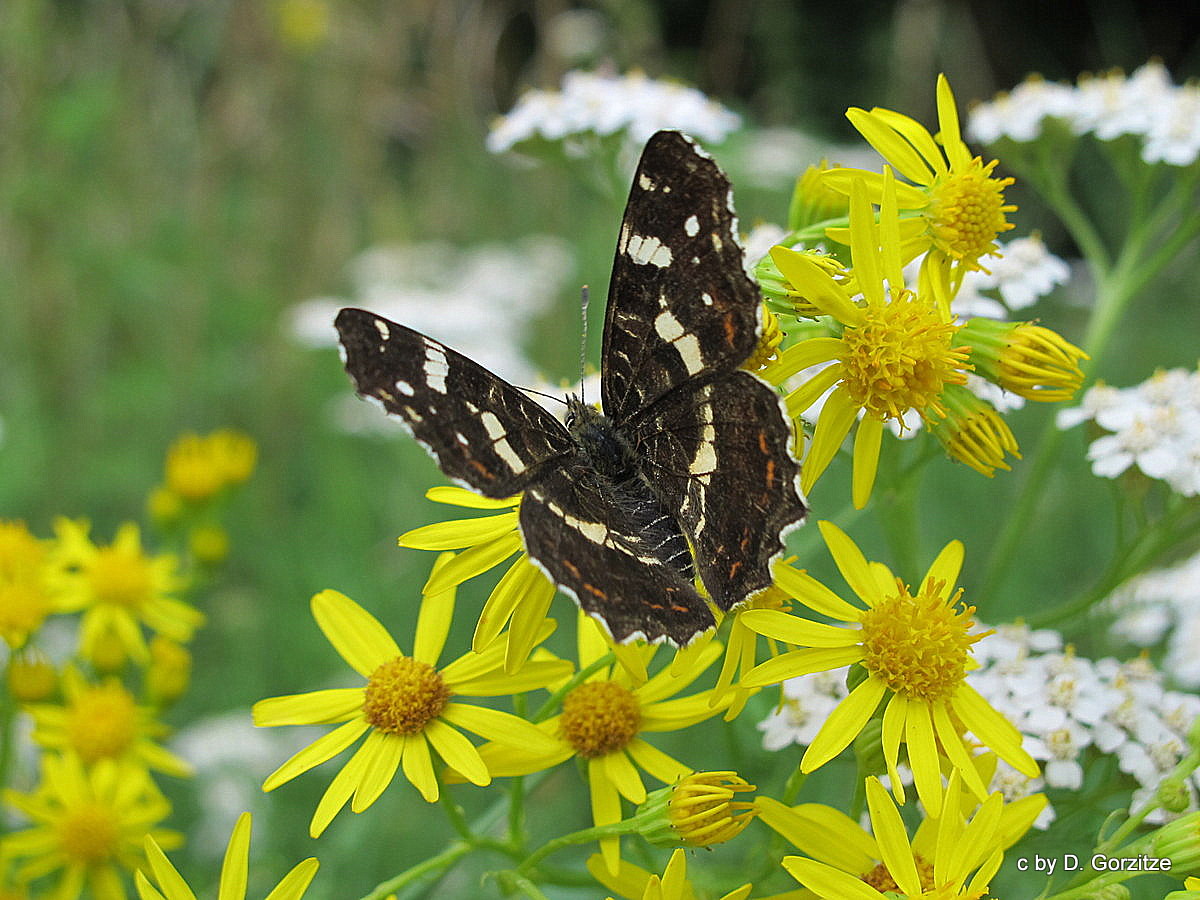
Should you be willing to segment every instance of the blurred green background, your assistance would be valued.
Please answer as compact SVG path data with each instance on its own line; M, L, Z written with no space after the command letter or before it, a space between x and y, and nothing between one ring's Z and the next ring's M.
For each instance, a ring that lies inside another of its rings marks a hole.
M575 278L530 335L529 354L551 378L572 378L577 362L579 283L603 296L619 214L558 168L515 166L483 149L489 122L530 86L555 88L566 70L606 63L688 81L743 114L750 125L795 127L842 144L852 136L841 114L847 105L891 105L932 124L935 74L947 71L963 107L1038 70L1051 79L1162 57L1179 82L1200 72L1199 10L1109 0L1087 4L912 2L554 2L248 0L2 0L0 17L0 513L47 535L55 515L87 516L97 541L107 541L120 521L142 517L145 495L161 476L162 453L178 432L234 425L260 443L259 469L227 518L234 544L229 567L200 601L211 621L197 641L194 691L172 715L180 726L226 710L245 716L256 698L343 683L347 672L312 624L306 601L316 590L335 586L376 612L405 646L430 556L395 547L395 535L444 514L420 495L440 478L412 442L345 433L330 417L330 403L350 390L334 350L305 348L291 335L289 309L306 298L347 292L347 263L369 245L438 239L464 245L537 233L563 236L575 253ZM269 829L262 869L278 877L292 861L317 852L326 865L312 896L354 896L445 843L443 815L399 783L365 816L342 814L319 844L306 838L307 819L329 776L324 770L284 787L257 810L256 833ZM1013 611L1052 601L1059 587L1087 580L1107 542L1106 525L1055 539L1064 526L1102 516L1105 499L1081 462L1055 489L1064 511L1031 546L1027 569L1012 583ZM921 523L925 561L950 537L963 537L969 564L986 553L990 523L970 510L1003 505L1011 476L989 481L940 460L926 483L931 515ZM1158 365L1195 365L1195 330L1178 329L1178 308L1165 301L1138 305L1138 327L1100 369L1115 384L1142 380ZM740 186L739 156L717 156L731 170L743 222L782 220L788 192ZM1018 186L1018 234L1038 224L1061 256L1073 251ZM1028 410L1012 419L1019 440L1036 436L1048 411ZM843 506L847 486L830 482L813 497L818 512ZM827 573L826 560L806 534L796 543L804 564ZM186 788L172 788L184 831L199 802ZM746 776L777 787L794 760ZM185 874L210 868L195 848L177 855ZM1046 323L1078 338L1078 310ZM1169 273L1155 293L1168 299L1186 288ZM463 609L476 611L486 585L463 590ZM461 653L471 624L466 613L448 653ZM585 810L558 812L558 823L585 824ZM714 748L738 740L714 724ZM850 528L870 552L877 534Z

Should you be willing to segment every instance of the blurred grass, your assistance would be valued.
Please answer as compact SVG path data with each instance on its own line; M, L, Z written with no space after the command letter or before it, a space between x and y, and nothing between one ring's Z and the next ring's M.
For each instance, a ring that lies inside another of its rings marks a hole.
M429 557L395 548L395 535L444 513L420 497L439 478L431 462L409 442L344 435L329 424L327 402L349 390L334 352L301 349L286 333L286 309L301 299L344 289L346 261L369 244L437 237L466 243L536 232L566 235L577 249L580 271L602 295L618 214L557 171L516 169L482 150L488 119L526 83L552 86L567 62L545 49L546 18L492 3L319 3L329 20L310 43L281 27L277 4L78 0L4 0L0 22L0 512L47 534L55 515L88 516L96 539L107 541L120 521L139 517L168 445L178 432L236 425L260 442L260 468L228 517L234 548L229 570L202 603L211 621L196 643L195 689L173 716L180 724L276 694L313 689L347 674L310 619L306 601L316 590L335 586L373 610L406 646ZM854 36L873 64L837 72L818 11L766 5L742 19L732 3L712 3L703 22L677 4L628 3L604 7L614 26L602 51L620 63L696 79L766 123L799 123L844 135L844 105L920 97L903 108L928 120L935 55L895 77L889 68L890 20L864 18ZM341 815L316 850L327 863L325 896L350 896L439 847L450 836L440 813L399 784L366 816ZM1105 527L1078 527L1104 517L1104 501L1077 452L1074 468L1052 487L1061 517L1038 522L1025 568L1011 585L1012 607L979 614L994 620L1087 579L1105 548ZM1003 507L1015 488L1010 475L990 481L939 460L924 478L920 545L924 564L952 536L967 543L967 568L984 559L992 524L973 510ZM1194 335L1180 329L1172 303L1148 301L1103 372L1120 385L1143 379L1156 364L1195 364ZM328 777L323 770L272 795L266 816L275 871L315 851L304 826ZM577 363L577 295L574 286L538 330L538 361L553 375L571 376ZM940 51L981 94L992 87L951 31ZM781 219L787 199L747 191L740 211L745 222ZM812 528L797 537L802 563L838 584ZM812 498L820 516L842 508L847 486L829 478ZM585 819L548 789L537 812L556 824ZM1022 441L1036 435L1049 411L1032 409L1014 417ZM723 726L713 723L685 740L693 747L724 747ZM464 588L463 609L476 610L489 585ZM471 624L464 613L447 653L465 647ZM883 541L866 526L854 537L880 557ZM1166 302L1185 288L1179 279L1159 287ZM782 770L750 774L777 789ZM753 721L742 721L742 740L754 741ZM183 811L196 804L174 788Z

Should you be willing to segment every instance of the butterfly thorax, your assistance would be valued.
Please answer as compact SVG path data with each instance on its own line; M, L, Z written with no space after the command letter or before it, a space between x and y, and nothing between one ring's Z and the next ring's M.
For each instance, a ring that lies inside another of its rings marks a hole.
M568 413L566 421L567 428L576 444L580 448L594 470L615 482L622 482L632 478L637 474L637 460L635 450L626 436L596 407L585 403L577 396L569 396L567 400Z

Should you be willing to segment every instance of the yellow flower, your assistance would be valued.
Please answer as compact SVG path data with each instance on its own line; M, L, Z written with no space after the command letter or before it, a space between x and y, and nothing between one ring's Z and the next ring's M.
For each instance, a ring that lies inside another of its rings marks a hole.
M89 684L75 668L67 668L62 677L64 700L63 704L33 704L26 707L34 721L33 740L46 749L72 752L88 767L104 759L122 763L131 763L180 777L191 775L191 766L152 740L168 732L166 726L156 721L148 708L137 706L133 696L115 677L98 684Z
M889 420L901 424L908 410L916 410L926 421L935 422L947 413L941 395L947 386L966 383L968 349L957 345L958 324L932 301L904 287L894 179L886 168L883 178L883 202L878 224L862 179L852 182L850 196L850 236L855 267L852 281L837 279L808 255L777 246L771 254L783 275L812 306L842 325L841 336L816 337L798 342L781 353L776 369L763 375L775 384L792 374L823 363L832 363L786 397L788 414L798 417L832 387L820 415L802 473L801 488L807 494L830 463L861 413L854 441L852 498L857 509L865 506L874 484L884 424ZM855 292L861 292L864 304L855 303Z
M189 686L192 663L191 654L185 646L159 635L153 638L150 645L151 660L145 675L145 689L147 697L152 703L161 708L172 704L184 694Z
M205 503L227 488L246 480L254 470L257 457L257 448L253 440L243 433L230 429L222 429L203 436L192 433L185 434L176 440L168 450L165 463L165 489L185 502L198 505ZM165 501L158 499L154 502L165 506Z
M8 689L12 697L22 703L38 702L53 696L58 686L58 674L52 662L41 653L27 649L10 657L6 675Z
M54 523L59 542L53 554L52 586L58 593L66 610L84 609L81 625L81 655L90 659L105 639L114 639L140 665L150 660L147 645L141 629L142 624L176 641L186 642L204 621L203 613L173 596L183 589L185 581L178 571L176 559L170 555L148 556L143 552L138 526L132 523L121 525L111 546L97 547L88 536L88 524L61 518Z
M1083 383L1085 375L1079 365L1080 359L1089 359L1087 354L1052 330L1030 322L1007 322L978 318L967 321L960 336L972 349L971 359L977 373L1007 390L1034 401L1053 402L1070 400Z
M736 799L739 794L755 790L755 786L748 783L734 772L728 771L695 772L681 778L675 784L650 793L644 803L639 805L635 818L644 821L637 834L656 846L707 846L728 841L740 834L757 813L752 802Z
M1008 425L993 407L966 388L959 385L948 385L940 396L946 412L942 418L929 424L929 430L942 445L948 454L988 477L993 477L996 468L1011 469L1005 458L1007 454L1020 459L1018 444Z
M425 496L433 501L466 508L507 511L498 514L436 523L411 530L398 538L401 546L430 550L463 550L445 565L435 568L423 589L425 596L436 595L493 568L515 554L520 553L494 588L480 613L472 644L474 651L481 652L492 644L505 628L505 671L511 674L518 670L534 647L557 588L530 560L524 551L518 524L519 496L495 501L459 487L443 486L430 489Z
M2 853L5 860L27 859L16 868L14 878L22 884L62 870L52 896L57 900L77 900L87 887L92 900L126 900L127 896L120 870L133 871L143 862L143 838L151 833L160 845L175 848L182 843L181 835L154 827L170 813L170 805L141 766L121 766L110 760L103 760L87 770L75 756L46 755L43 760L43 783L30 795L6 789L5 801L31 819L34 827L5 836Z
M763 796L758 801L761 819L812 858L790 856L783 859L784 868L822 900L884 900L897 894L916 900L979 900L987 893L988 885L1002 862L1006 827L1011 832L1024 822L1028 810L1021 810L1017 817L1005 809L999 793L990 794L969 822L958 812L959 780L955 772L947 789L948 811L942 818L925 817L911 843L897 807L876 777L866 779L866 793L873 832L869 833L840 811L816 803L791 808ZM1025 829L1033 822L1029 817Z
M965 728L1021 773L1035 778L1040 769L1021 745L1021 733L964 680L972 665L971 646L980 636L971 634L973 607L957 608L962 591L952 591L963 561L962 543L949 542L931 565L916 594L881 563L868 562L850 538L832 523L821 521L818 526L843 577L868 608L860 610L802 571L777 568L777 584L816 612L854 627L821 624L774 610L749 610L741 616L747 626L770 637L804 648L785 653L756 667L743 680L753 687L779 683L788 678L858 663L866 675L830 716L802 757L801 768L807 774L832 759L852 742L883 702L882 747L893 790L903 803L904 789L896 769L901 741L906 744L917 792L930 815L937 817L941 808L941 757L942 753L977 797L986 797L986 789L973 763L962 733Z
M0 637L13 649L20 649L41 626L48 615L61 609L63 604L48 590L46 579L47 544L29 532L24 522L0 520Z
M458 696L496 696L535 690L569 673L569 663L557 660L528 662L516 676L502 673L503 647L497 644L480 653L469 653L442 668L437 668L453 614L454 590L426 597L420 607L412 656L404 655L383 626L364 609L337 591L325 590L312 598L312 611L318 625L342 658L367 682L362 686L271 698L254 704L254 724L265 726L344 723L292 757L268 777L262 788L268 792L340 753L364 735L368 737L330 784L311 819L310 834L317 838L348 801L356 814L368 808L391 782L398 768L430 803L440 796L430 748L475 785L488 785L493 774L475 746L457 729L462 727L487 739L518 743L538 752L553 745L541 730L511 713L460 702ZM437 565L445 567L453 558L445 553ZM553 624L546 624L539 638L547 637Z
M711 690L672 700L666 699L689 687L722 653L716 641L697 642L677 652L673 663L639 685L630 670L644 670L659 645L630 644L619 651L632 659L618 665L603 665L563 696L561 713L537 725L552 743L544 748L492 741L480 748L480 754L494 777L523 775L549 768L575 756L586 766L594 825L605 826L622 820L621 797L640 805L648 796L637 767L668 785L693 771L644 740L643 733L683 729L721 712L721 706L710 704ZM588 669L608 654L611 646L598 623L580 612L577 636L580 669ZM601 837L601 850L611 870L615 872L619 857L619 837Z
M140 869L136 876L136 886L141 900L195 900L195 896L151 834L145 837L145 850L149 869L158 889ZM245 900L248 875L248 860L251 831L251 814L245 811L239 817L230 837L221 872L217 900ZM268 900L300 900L316 873L320 863L316 858L310 857L297 864L269 894Z
M661 877L650 873L628 862L621 861L615 872L609 868L600 854L595 854L587 860L587 867L593 877L611 891L628 900L693 900L696 896L687 877L686 868L687 864L684 850L678 848L673 854ZM746 884L723 895L719 900L744 900L753 888L753 884Z
M985 164L979 156L972 156L962 138L953 94L945 75L938 75L937 102L940 129L936 137L914 119L891 110L850 108L846 115L866 140L910 183L896 186L900 210L918 212L918 218L907 219L901 230L904 262L927 250L922 266L922 280L929 283L939 305L946 313L966 271L984 269L979 260L998 251L997 236L1015 227L1005 217L1017 207L1005 202L1004 191L1014 180L992 176L998 160ZM877 173L853 169L832 169L823 176L829 187L849 196L854 180L865 179L875 204L883 202L883 178ZM836 230L829 235L840 240Z
M732 721L740 714L747 701L758 689L749 688L738 680L738 676L752 670L757 662L758 633L746 626L740 616L752 609L768 609L785 610L790 600L777 585L773 585L728 615L729 629L721 668L709 702L726 708L724 720ZM772 645L772 656L777 649Z

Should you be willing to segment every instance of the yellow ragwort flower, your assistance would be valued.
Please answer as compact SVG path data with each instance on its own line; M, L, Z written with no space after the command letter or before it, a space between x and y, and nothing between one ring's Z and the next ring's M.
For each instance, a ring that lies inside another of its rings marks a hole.
M204 620L203 614L175 596L185 587L185 580L178 571L176 557L169 555L147 556L143 550L137 524L126 523L120 527L112 544L98 547L89 539L87 522L59 518L55 524L58 541L52 555L51 584L60 597L64 609L82 611L80 646L82 656L91 660L104 640L114 640L140 665L149 661L149 651L142 630L143 625L176 641L187 642Z
M183 836L156 827L171 811L170 805L142 766L121 766L106 758L87 770L77 757L48 754L43 759L43 782L29 795L9 789L4 791L5 801L33 821L33 827L4 836L2 856L6 862L25 858L14 870L14 880L22 884L62 871L51 895L57 900L78 900L86 887L91 900L128 900L122 871L133 872L144 862L143 839L150 833L162 847L179 847Z
M968 321L962 329L961 337L971 348L971 359L977 374L1024 398L1036 401L1053 402L1070 400L1084 381L1085 375L1078 362L1089 358L1086 353L1049 328L1030 322L1009 322L976 318Z
M693 771L659 750L643 738L643 733L683 729L719 713L722 706L710 704L711 690L667 700L693 683L722 654L719 642L698 641L677 652L674 662L639 685L629 670L640 668L636 663L603 665L563 696L561 713L537 725L552 742L550 746L536 747L490 741L479 752L493 776L516 776L544 770L575 756L586 766L594 825L610 825L622 819L621 796L638 805L648 797L638 767L667 785ZM580 669L588 668L610 652L610 644L600 625L581 612L578 617L578 649ZM621 653L638 657L643 672L659 645L631 644L621 646ZM601 837L601 850L611 870L615 872L619 858L619 837Z
M957 344L958 324L934 302L904 287L894 180L886 168L883 180L883 205L877 222L861 178L851 185L849 221L855 274L851 284L835 278L808 255L776 246L771 255L782 273L808 302L843 326L840 336L818 337L800 341L782 352L776 371L764 374L773 383L812 366L831 363L785 398L789 415L799 416L832 387L821 413L802 471L801 488L806 494L830 463L861 413L854 441L852 499L858 509L866 505L874 483L885 422L900 423L909 410L917 410L926 421L936 421L946 413L940 396L948 385L965 383L968 351ZM862 292L863 304L854 302L855 292Z
M154 741L168 732L168 728L156 720L151 710L137 705L134 696L115 678L109 678L99 684L89 684L77 669L69 667L62 673L63 703L32 704L26 707L34 722L32 740L45 749L74 753L85 765L91 766L105 759L124 764L138 765L179 777L189 776L193 771L190 765Z
M141 900L197 900L182 877L170 862L153 836L148 834L145 838L145 849L149 871L154 882L140 868L136 875L136 886ZM217 900L245 900L249 869L249 849L251 833L251 814L245 811L239 817L232 831L221 870ZM267 900L300 900L318 870L319 862L314 856L297 864L269 894Z
M367 682L362 686L263 699L252 708L256 726L345 723L296 754L268 777L262 789L270 791L347 749L365 734L367 739L335 777L319 803L310 824L310 834L317 838L348 801L356 814L372 805L400 769L426 800L433 803L440 796L431 750L475 785L488 785L494 775L476 747L457 729L467 729L487 739L519 744L538 753L553 745L542 731L514 714L461 702L459 696L497 696L535 690L569 674L570 664L561 660L530 661L514 676L502 672L503 647L497 643L480 653L470 652L450 664L437 668L453 615L454 589L423 598L417 624L412 656L404 654L383 626L367 611L337 591L325 590L312 598L312 613L323 633L346 662ZM539 636L543 640L551 632L552 622L547 621ZM444 553L437 564L444 567L453 557Z
M1004 190L1015 180L993 176L998 160L984 164L981 157L973 156L962 139L954 96L945 75L937 76L938 135L931 135L924 126L902 113L880 108L847 110L847 117L873 148L910 183L896 186L900 210L917 212L917 217L906 219L901 228L904 262L927 250L922 266L922 281L929 284L938 303L946 313L966 271L984 269L980 259L998 252L997 236L1015 227L1005 217L1017 207L1005 202ZM874 203L881 204L884 191L883 180L878 173L854 169L833 169L823 175L827 186L849 196L854 180L865 180ZM844 240L843 231L829 230L834 240Z
M829 717L801 759L802 772L811 772L835 757L854 740L882 703L882 748L893 790L903 803L905 790L897 771L900 743L905 743L918 795L931 816L937 816L941 807L941 762L943 754L977 797L986 797L986 788L972 761L963 733L965 729L1020 772L1034 778L1040 769L1021 745L1021 733L964 680L973 663L970 646L981 636L972 634L974 608L958 606L962 590L953 591L963 560L962 542L951 541L934 560L915 594L881 563L868 562L849 536L827 520L818 525L842 577L868 608L860 610L804 572L777 566L776 576L779 586L816 612L852 627L819 623L775 610L749 610L741 616L746 625L762 634L804 648L787 652L756 667L742 679L751 686L775 684L796 676L859 664L867 675Z
M30 635L37 631L49 614L62 610L62 604L47 587L47 543L34 536L22 521L0 521L0 635L11 649L18 650L26 644Z
M493 515L445 521L414 529L400 536L400 546L429 550L462 550L452 560L434 570L423 589L423 594L429 596L443 592L498 565L515 554L519 554L494 588L480 613L472 644L474 651L481 652L492 644L505 628L505 671L512 674L522 666L535 645L557 588L530 560L525 552L518 526L520 497L494 500L456 486L440 486L429 490L425 496L436 502L467 508L486 510L506 510Z
M232 429L220 429L206 435L190 433L180 436L168 450L165 463L165 489L187 503L196 505L206 503L227 488L244 481L252 474L257 460L257 446L249 436Z
M730 840L742 832L757 813L753 802L737 799L739 795L755 790L755 786L750 784L731 770L692 773L681 778L675 784L650 793L644 803L639 805L635 818L641 823L637 833L651 844L669 847L690 846L709 846Z
M661 877L622 860L616 871L610 870L600 853L588 858L587 867L593 877L607 888L626 900L694 900L696 895L687 877L687 861L684 849L677 849L673 853ZM719 900L744 900L753 888L753 884L746 884L723 895Z
M1005 829L1011 832L1024 823L1024 831L1032 824L1029 805L1015 813L1005 808L999 793L990 794L969 821L956 811L937 818L926 815L911 842L897 807L877 778L866 779L866 793L872 828L869 833L839 810L819 804L805 804L792 808L764 796L757 800L762 820L812 858L790 856L783 859L784 868L821 900L881 900L898 895L917 900L979 900L987 894L989 882L1002 863ZM951 777L947 792L948 810L957 810L960 783L957 771Z

